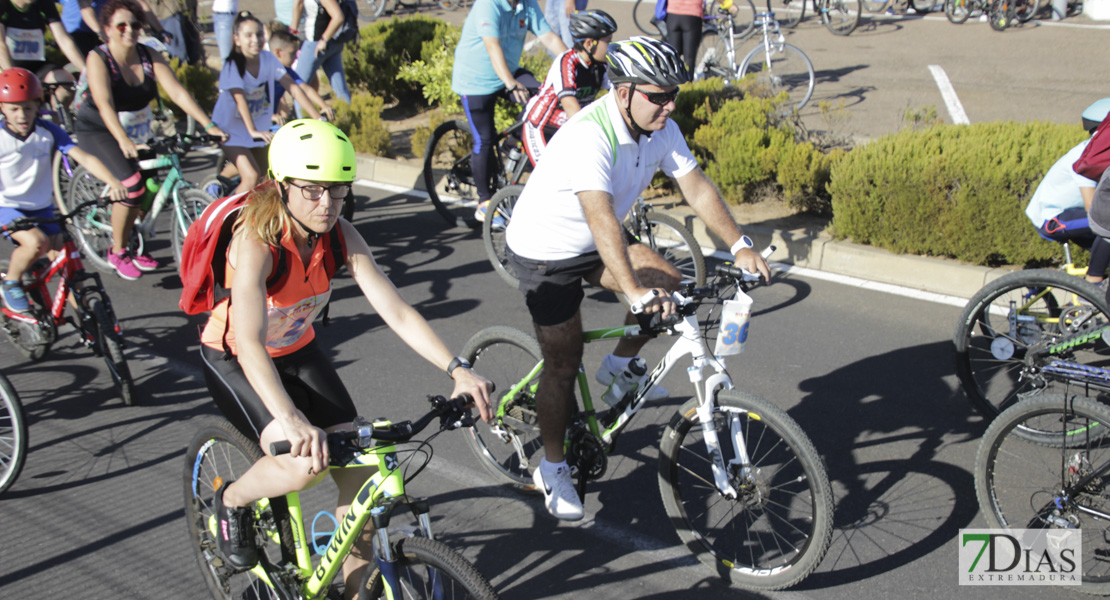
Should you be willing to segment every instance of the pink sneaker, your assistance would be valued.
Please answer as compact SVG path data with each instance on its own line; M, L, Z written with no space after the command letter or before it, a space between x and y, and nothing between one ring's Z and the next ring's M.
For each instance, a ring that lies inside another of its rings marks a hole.
M131 257L124 249L117 253L109 253L107 257L109 263L115 268L118 275L123 278L129 280L136 280L141 277L142 273L135 265Z
M159 266L158 262L150 256L145 254L131 253L131 259L133 264L142 272L148 272L156 270Z

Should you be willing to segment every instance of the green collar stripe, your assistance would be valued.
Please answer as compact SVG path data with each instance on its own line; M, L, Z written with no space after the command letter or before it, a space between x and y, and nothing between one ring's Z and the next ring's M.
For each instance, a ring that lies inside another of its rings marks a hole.
M618 144L616 133L613 128L612 120L609 114L609 106L603 103L598 109L590 113L585 119L596 123L602 128L608 139L612 150L612 162L614 167L616 163Z

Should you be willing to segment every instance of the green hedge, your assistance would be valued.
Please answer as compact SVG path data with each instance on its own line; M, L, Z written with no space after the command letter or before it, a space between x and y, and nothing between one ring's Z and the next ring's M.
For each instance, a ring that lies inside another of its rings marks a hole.
M1060 255L1058 245L1040 238L1023 212L1029 198L1046 171L1060 156L1086 136L1078 126L1047 123L993 122L959 126L943 124L922 130L906 130L857 147L834 164L828 188L832 196L833 234L896 252L949 257L979 265L1042 264Z
M337 99L332 102L336 112L335 124L341 131L346 132L357 152L383 156L392 156L390 144L390 132L380 118L384 102L381 97L363 93L353 95L351 105Z
M395 18L377 21L360 29L360 42L347 44L343 53L343 63L348 83L351 88L398 101L418 101L422 96L420 86L410 80L398 79L398 74L404 66L423 58L425 45L450 35L450 31L459 29L441 20L420 15L414 15L403 19Z

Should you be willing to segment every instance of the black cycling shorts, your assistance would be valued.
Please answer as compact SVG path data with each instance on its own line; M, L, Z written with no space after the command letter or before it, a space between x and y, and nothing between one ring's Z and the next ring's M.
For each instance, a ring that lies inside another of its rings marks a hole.
M509 250L508 255L509 264L518 277L520 291L524 293L526 303L534 323L541 326L553 326L566 322L577 313L584 295L582 281L604 265L597 251L567 259L550 261L528 259L517 255Z
M353 401L330 361L314 340L303 348L291 354L272 359L285 388L295 405L306 417L311 424L321 429L351 423L357 415ZM236 357L223 360L224 351L201 344L201 353L206 384L220 411L237 429L249 438L258 440L262 431L274 418L250 384Z

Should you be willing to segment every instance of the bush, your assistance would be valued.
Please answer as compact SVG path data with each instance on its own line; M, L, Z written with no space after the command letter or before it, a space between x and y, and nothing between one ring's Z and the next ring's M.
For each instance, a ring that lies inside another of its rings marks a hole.
M950 257L980 265L1043 263L1060 254L1056 244L1039 238L1023 211L1035 187L1054 161L1086 136L1080 127L1039 122L1025 123L995 122L969 125L942 125L885 136L854 150L833 166L829 188L832 197L834 235L897 252Z
M353 96L351 105L337 99L333 103L336 113L336 126L347 134L357 152L390 157L390 133L381 120L381 113L384 103L383 98L366 94L358 94Z
M676 107L670 117L676 122L687 139L691 139L698 128L708 123L712 115L719 110L729 100L739 99L740 94L735 87L725 85L721 78L709 78L681 85L681 92L675 101Z
M348 43L343 53L343 63L349 86L393 100L418 100L421 96L419 87L409 80L398 79L398 74L404 66L422 57L423 49L427 43L444 37L449 29L457 29L440 20L420 15L415 15L402 19L380 20L361 29L359 43Z
M750 199L754 191L770 182L776 186L785 201L798 208L818 212L828 212L829 208L825 186L828 182L830 166L843 154L838 151L826 155L808 142L796 142L794 128L777 116L779 104L773 100L749 96L741 100L722 102L715 112L710 110L712 94L707 92L701 103L706 106L708 121L695 130L691 147L709 178L716 183L726 201L737 203Z
M217 72L204 65L191 65L187 63L182 63L178 58L172 58L169 63L177 78L189 94L207 114L211 114L219 93L218 82L219 76ZM164 90L159 86L159 93L164 102L173 112L176 118L181 119L186 118L184 112L172 102Z

